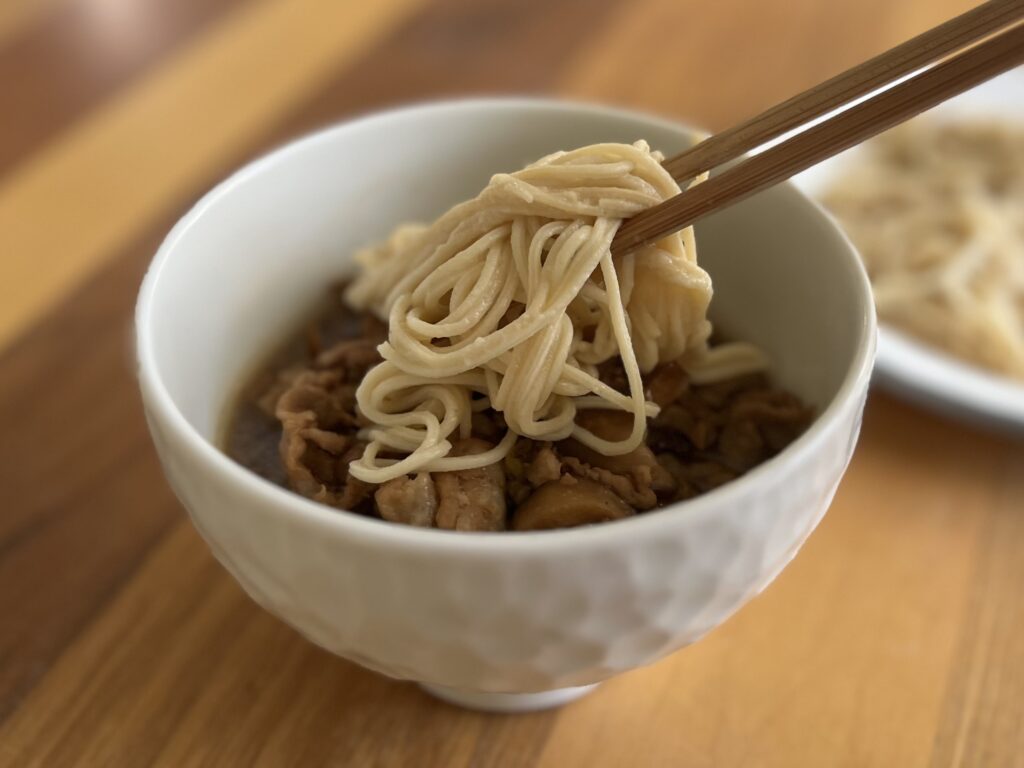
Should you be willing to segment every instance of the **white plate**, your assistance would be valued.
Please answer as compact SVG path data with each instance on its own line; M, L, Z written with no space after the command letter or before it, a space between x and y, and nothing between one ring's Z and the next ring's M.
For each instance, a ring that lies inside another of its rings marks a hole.
M961 361L880 323L875 377L879 384L905 398L953 416L1018 432L1024 432L1024 386ZM943 120L993 117L1024 123L1024 68L1018 68L935 108L928 115ZM795 176L793 180L807 195L817 198L863 150L856 147Z

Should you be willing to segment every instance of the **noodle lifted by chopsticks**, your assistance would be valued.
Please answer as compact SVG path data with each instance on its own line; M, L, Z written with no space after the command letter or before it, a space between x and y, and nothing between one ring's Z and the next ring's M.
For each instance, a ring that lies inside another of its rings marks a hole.
M385 361L369 372L357 391L358 407L374 426L365 432L370 444L349 473L374 484L416 471L449 471L484 466L503 459L519 436L537 440L575 439L607 456L628 453L644 440L647 417L657 414L657 407L645 399L641 377L661 362L679 359L696 382L711 382L763 368L763 357L749 345L726 345L709 352L707 342L711 327L705 315L713 292L708 274L697 265L693 230L689 229L622 257L612 257L609 246L622 220L679 192L679 188L645 144L601 144L553 154L513 174L497 174L476 198L455 206L430 226L405 225L385 243L357 254L362 269L346 295L353 307L371 310L389 323L389 339L379 348ZM477 455L449 456L454 439L470 436L472 412L488 408L502 412L509 431L496 447ZM589 408L618 409L633 414L633 429L624 441L607 441L575 424L577 411ZM618 392L598 379L597 366L619 356L629 381L629 393Z

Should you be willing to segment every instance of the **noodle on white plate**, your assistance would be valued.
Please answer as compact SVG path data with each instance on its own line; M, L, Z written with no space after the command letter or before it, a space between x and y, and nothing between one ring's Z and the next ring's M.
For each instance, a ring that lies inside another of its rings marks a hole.
M1024 130L986 123L941 124L925 120L909 123L866 143L855 165L824 197L825 204L834 212L861 253L870 276L880 318L925 341L973 363L1024 381Z
M660 165L661 156L641 141L634 144L600 144L550 155L513 174L497 174L476 198L455 206L431 225L402 225L386 242L356 255L361 268L345 297L354 308L370 310L389 323L389 338L379 349L385 361L370 371L357 390L358 408L373 425L363 433L369 443L362 457L349 466L352 476L374 484L413 472L469 469L501 461L519 436L536 440L575 439L604 455L621 455L635 449L644 440L647 418L657 414L656 404L646 401L641 377L662 362L678 360L696 383L709 383L765 368L764 356L749 344L706 345L712 328L705 315L713 292L709 275L698 266L692 228L621 257L611 255L610 244L622 220L681 192L678 185ZM485 453L450 457L453 440L470 436L473 412L489 408L500 411L508 428L505 438ZM621 410L633 414L632 432L622 441L607 441L576 424L577 412L590 408ZM619 357L629 382L629 393L620 393L598 379L598 365Z

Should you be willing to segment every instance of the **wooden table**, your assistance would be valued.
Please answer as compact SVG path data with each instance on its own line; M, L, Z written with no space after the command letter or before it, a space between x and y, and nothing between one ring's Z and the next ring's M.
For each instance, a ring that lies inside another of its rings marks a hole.
M699 644L646 669L624 675L562 711L503 717L461 711L430 699L413 685L383 679L316 649L251 603L212 558L164 483L144 426L132 374L129 317L142 271L163 234L200 193L235 166L291 136L379 105L447 94L539 91L640 107L720 128L965 9L970 0L715 0L502 0L365 0L1 0L0 5L0 765L109 765L664 766L1024 766L1024 445L938 418L877 392L872 395L858 452L828 516L790 567L767 592Z

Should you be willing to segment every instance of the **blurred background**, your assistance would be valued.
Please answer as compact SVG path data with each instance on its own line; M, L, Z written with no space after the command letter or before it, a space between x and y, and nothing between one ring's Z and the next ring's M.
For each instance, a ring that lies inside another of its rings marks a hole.
M372 3L314 0L3 0L0 16L0 86L4 116L0 124L0 231L4 235L0 287L0 341L10 340L133 239L163 232L188 203L230 169L285 139L356 113L396 102L462 94L539 92L631 106L685 119L711 130L720 129L971 6L962 0L717 2L712 4L671 0L585 0L482 2L467 0L379 0Z
M972 7L965 0L0 0L0 764L197 764L492 765L1021 765L1024 743L1024 452L1019 441L933 415L878 392L872 394L860 447L830 514L790 569L764 595L707 640L652 667L610 682L591 698L560 712L496 719L435 704L413 687L382 679L317 650L253 606L208 554L164 483L146 433L127 350L132 305L144 268L169 228L210 186L252 157L305 132L387 104L471 94L536 93L636 107L716 131Z

